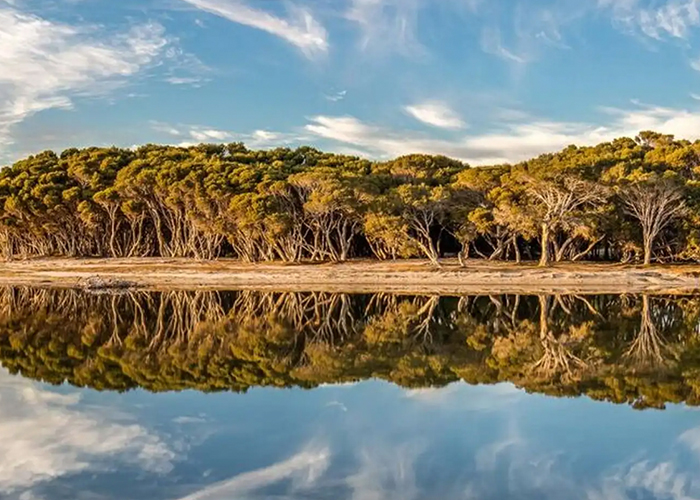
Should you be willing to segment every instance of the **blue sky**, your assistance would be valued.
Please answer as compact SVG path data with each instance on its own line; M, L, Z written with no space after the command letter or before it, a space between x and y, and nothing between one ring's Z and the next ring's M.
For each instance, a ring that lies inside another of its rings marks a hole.
M174 144L242 141L255 148L307 144L328 150L382 159L412 152L443 153L477 165L515 161L572 144L591 144L648 129L692 139L700 136L700 0L119 0L0 0L0 163L6 163L40 150L92 145L131 146L150 142Z

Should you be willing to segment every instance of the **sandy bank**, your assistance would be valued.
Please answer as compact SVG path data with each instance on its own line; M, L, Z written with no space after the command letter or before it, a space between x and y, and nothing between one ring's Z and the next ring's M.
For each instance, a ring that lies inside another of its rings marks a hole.
M391 262L357 261L339 264L247 264L231 260L201 262L187 259L47 259L7 262L0 264L0 285L21 285L51 287L78 287L91 277L97 276L107 280L126 280L148 289L246 289L304 291L385 292L461 294L474 293L626 293L648 292L663 293L685 293L700 290L700 265L666 265L647 268L617 264L567 263L548 268L539 268L534 264L494 263L474 260L467 268L460 268L455 261L447 260L439 270L422 261L415 260Z

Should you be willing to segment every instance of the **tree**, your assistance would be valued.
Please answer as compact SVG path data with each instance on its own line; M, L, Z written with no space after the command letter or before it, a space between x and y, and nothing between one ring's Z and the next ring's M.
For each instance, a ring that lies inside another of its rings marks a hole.
M565 247L569 245L573 238L587 234L579 230L583 224L583 219L586 210L593 211L607 201L607 192L605 187L568 175L561 178L550 180L539 180L531 179L527 190L534 202L536 216L540 223L540 237L541 251L540 266L547 266L551 259L551 238L556 231L563 230L569 235L564 243ZM598 241L594 241L588 250Z
M657 180L650 182L641 182L630 185L620 193L626 212L637 220L641 226L642 232L644 259L644 265L649 265L652 260L655 242L664 229L671 225L684 214L686 207L681 187L669 180Z
M396 191L397 201L400 205L400 216L407 225L409 238L434 265L439 265L441 234L444 229L445 219L451 199L451 192L449 188L439 187L432 188L421 185L409 185L401 185ZM433 236L433 229L438 231L437 237Z
M361 222L361 208L358 197L359 178L355 176L343 176L328 167L311 172L294 174L289 180L302 204L303 218L306 226L312 235L312 244L309 248L312 260L328 259L339 263L348 259Z

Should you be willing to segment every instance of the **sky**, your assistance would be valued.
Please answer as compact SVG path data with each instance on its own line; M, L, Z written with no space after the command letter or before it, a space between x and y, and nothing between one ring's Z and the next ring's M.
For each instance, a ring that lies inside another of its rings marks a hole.
M700 138L700 0L119 0L0 0L0 165L48 149L59 151L69 147L110 146L131 147L147 143L186 144L243 142L251 148L309 145L325 150L380 159L416 152L447 155L478 165L517 161L574 144L585 146L650 129L688 139Z

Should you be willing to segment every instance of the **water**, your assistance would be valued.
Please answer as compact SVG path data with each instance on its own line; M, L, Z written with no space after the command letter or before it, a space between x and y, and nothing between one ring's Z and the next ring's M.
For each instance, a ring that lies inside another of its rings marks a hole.
M700 499L700 397L700 296L502 296L462 297L224 292L144 292L98 295L75 291L3 289L0 297L0 497L12 500L59 499L517 499Z

